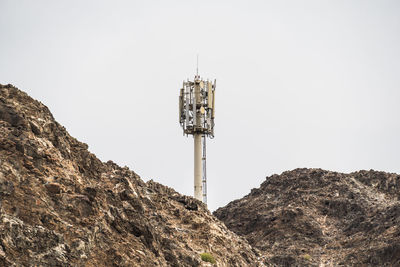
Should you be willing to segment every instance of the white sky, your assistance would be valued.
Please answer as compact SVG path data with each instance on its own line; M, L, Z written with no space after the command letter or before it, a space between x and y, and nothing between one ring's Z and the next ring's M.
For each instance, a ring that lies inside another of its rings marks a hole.
M193 138L183 137L178 121L178 94L182 81L195 75L196 53L200 56L199 68L201 77L217 79L215 139L208 141L208 200L211 211L246 194L264 180L265 176L299 167L314 167L343 172L371 169L400 173L399 157L400 149L400 1L320 1L44 1L0 0L0 84L12 83L48 106L58 121L75 137L89 145L89 150L105 161L110 159L123 166L127 165L145 180L152 179L191 196L193 192Z

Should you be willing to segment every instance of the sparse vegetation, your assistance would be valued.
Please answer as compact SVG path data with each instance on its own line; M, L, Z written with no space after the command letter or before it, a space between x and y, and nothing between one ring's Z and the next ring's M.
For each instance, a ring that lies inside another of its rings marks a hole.
M311 260L311 256L308 254L304 254L303 257L305 260L310 261Z
M202 260L206 262L211 262L209 263L215 264L216 262L213 256L209 253L204 253L200 254Z

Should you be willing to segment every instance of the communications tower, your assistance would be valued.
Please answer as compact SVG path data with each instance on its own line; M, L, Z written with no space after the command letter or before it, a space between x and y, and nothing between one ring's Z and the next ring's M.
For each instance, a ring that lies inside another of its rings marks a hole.
M183 129L183 134L187 136L192 134L194 138L194 197L199 200L207 204L207 194L206 161L206 137L214 138L215 97L216 81L203 80L198 74L198 69L193 81L188 80L183 82L183 86L180 90L179 101L179 122Z

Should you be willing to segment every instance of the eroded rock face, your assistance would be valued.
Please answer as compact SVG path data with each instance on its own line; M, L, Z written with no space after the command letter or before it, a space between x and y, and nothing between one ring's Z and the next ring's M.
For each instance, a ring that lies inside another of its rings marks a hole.
M267 262L281 266L304 265L327 266L334 265L400 266L400 175L374 171L363 171L347 174L326 171L319 169L296 169L281 174L267 177L260 187L251 191L251 193L239 200L234 201L214 212L215 216L226 223L228 228L240 235L246 237L250 244L260 249Z
M182 196L172 189L151 181L144 183L137 174L127 168L122 168L111 162L103 163L87 150L88 146L71 137L61 125L55 121L48 108L11 85L0 86L0 266L197 266L208 265L200 260L200 253L209 252L214 256L219 266L262 266L257 257L257 250L252 248L247 242L226 228L224 224L211 215L202 203L190 197Z

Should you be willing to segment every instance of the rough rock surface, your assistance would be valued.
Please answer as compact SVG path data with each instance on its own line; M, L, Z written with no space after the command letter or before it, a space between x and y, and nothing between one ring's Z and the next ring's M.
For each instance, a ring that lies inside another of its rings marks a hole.
M258 189L253 189L251 193L239 200L233 201L226 206L215 211L214 215L225 223L227 227L248 240L250 244L261 250L267 262L281 266L350 266L400 266L400 175L374 171L362 171L346 174L327 171L319 169L296 169L281 174L267 177Z
M61 125L55 121L47 107L11 85L0 86L0 266L209 266L200 260L200 253L209 252L215 257L218 266L261 266L257 257L257 250L252 248L246 241L226 228L224 224L211 215L202 203L190 197L180 195L172 189L152 181L145 183L132 171L127 168L122 168L111 162L103 163L88 151L88 146L71 137Z

